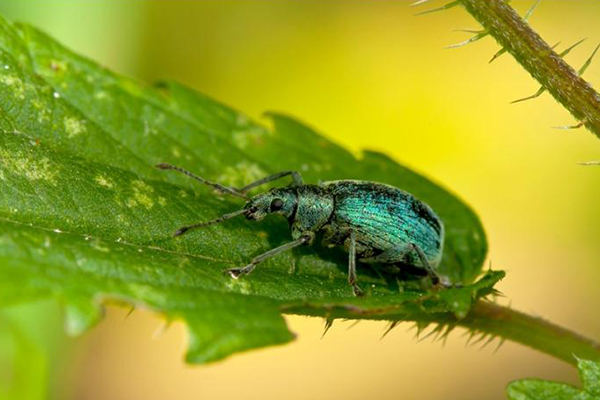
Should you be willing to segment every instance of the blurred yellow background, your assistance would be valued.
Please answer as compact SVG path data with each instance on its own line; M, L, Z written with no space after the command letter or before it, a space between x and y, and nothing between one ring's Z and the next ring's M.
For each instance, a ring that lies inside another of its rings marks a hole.
M514 308L540 316L600 340L600 322L598 318L600 269L600 210L596 204L600 191L600 168L579 166L580 161L600 160L600 141L586 130L560 131L551 127L574 124L572 117L547 94L528 102L512 105L509 101L535 93L539 86L508 54L488 65L498 46L489 38L456 50L443 47L466 39L468 35L451 29L479 27L462 8L416 18L408 1L221 0L217 1L2 0L0 13L11 19L33 23L73 49L121 73L151 81L165 77L179 80L258 119L265 110L283 111L296 116L357 153L364 148L380 150L451 189L470 204L480 216L490 239L489 263L509 274L499 286ZM460 331L453 332L445 346L428 340L418 344L406 323L380 340L386 324L363 322L348 330L349 323L336 323L322 340L322 320L288 316L287 321L299 338L291 344L237 355L217 364L201 367L184 365L185 328L177 322L161 333L162 319L142 310L126 318L127 310L109 306L105 321L82 338L67 341L47 370L61 369L51 384L54 398L101 399L263 399L274 398L307 399L505 399L504 386L514 378L535 377L578 383L576 371L564 363L514 343L507 343L495 354L495 343L482 350L466 346ZM583 0L544 0L531 18L532 25L551 45L562 40L561 50L585 36L590 39L566 57L575 68L581 66L600 39L600 3ZM594 84L600 82L600 59L590 67L585 77ZM534 0L510 2L522 15Z

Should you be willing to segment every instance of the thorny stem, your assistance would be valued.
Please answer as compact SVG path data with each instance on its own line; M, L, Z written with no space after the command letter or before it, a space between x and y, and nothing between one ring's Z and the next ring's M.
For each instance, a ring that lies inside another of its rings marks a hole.
M497 41L502 46L545 88L579 121L583 122L585 126L600 138L600 95L570 66L514 11L505 0L461 0L460 2L464 7Z
M528 315L510 308L480 299L465 318L458 320L450 314L441 314L425 316L395 315L387 313L378 314L361 314L355 310L338 308L326 310L321 308L303 307L296 307L285 310L285 313L319 316L325 317L328 321L337 318L381 320L389 320L395 327L399 322L408 321L413 321L421 325L436 324L443 326L460 326L467 329L473 333L491 338L497 337L502 341L508 340L519 343L574 365L577 357L593 360L600 360L600 344L569 330L556 325L541 318Z
M480 331L499 336L500 338L517 342L545 353L572 364L576 364L575 356L582 358L594 360L600 360L600 344L569 330L538 317L531 316L507 307L484 301L478 301L466 318L462 320L457 324L472 330Z

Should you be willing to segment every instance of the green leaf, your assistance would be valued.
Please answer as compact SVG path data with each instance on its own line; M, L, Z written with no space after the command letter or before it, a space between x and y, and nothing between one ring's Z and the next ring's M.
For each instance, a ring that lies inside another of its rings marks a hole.
M562 400L572 400L580 391L580 390L565 384L555 382L532 379L527 379L514 382L509 385L507 390L508 398L511 400L545 400L549 399Z
M579 374L583 385L583 389L579 389L566 384L551 381L547 381L536 379L525 379L513 382L507 387L507 392L509 400L544 400L548 399L563 400L596 400L600 399L600 362L580 359L577 358Z
M578 368L580 377L585 391L592 395L596 396L600 398L600 362L596 362L582 359L578 359Z
M185 319L191 333L187 359L192 362L214 361L237 351L290 341L293 337L281 315L282 311L312 314L339 308L350 318L428 319L465 317L473 301L490 293L503 272L489 272L474 285L486 254L486 238L480 222L470 208L446 190L381 154L366 151L360 159L294 119L278 114L269 114L273 129L258 124L239 113L172 81L150 86L113 73L73 53L30 26L0 22L0 290L0 302L5 304L50 296L61 298L67 309L67 331L76 335L100 320L102 301L113 300L150 308L170 319ZM346 279L347 255L340 249L325 249L318 245L286 253L265 262L251 276L233 280L222 272L225 268L244 265L250 258L291 239L285 221L272 218L257 224L235 219L173 239L172 234L179 226L206 220L240 208L240 201L214 193L181 175L158 170L152 166L165 161L190 169L203 177L229 185L240 186L270 173L291 169L300 170L307 182L346 178L381 181L414 193L433 207L445 222L447 234L440 272L464 287L435 292L422 290L417 281L407 282L368 266L359 266L359 283L367 292L364 298L354 298Z

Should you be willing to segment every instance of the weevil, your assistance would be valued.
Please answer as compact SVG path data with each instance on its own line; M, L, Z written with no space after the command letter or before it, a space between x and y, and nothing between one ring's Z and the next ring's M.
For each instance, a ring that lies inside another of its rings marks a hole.
M409 193L389 185L375 182L355 180L340 180L323 182L317 185L304 183L298 171L285 171L271 175L240 188L234 188L210 181L171 164L161 163L156 168L178 171L223 193L247 200L243 208L215 219L179 228L173 235L178 237L190 230L215 224L242 215L249 220L259 221L269 214L278 214L287 218L291 231L292 241L270 250L256 257L247 266L225 270L234 278L249 274L264 260L301 245L312 245L317 232L323 231L323 244L329 247L342 245L348 253L348 282L352 287L355 295L361 295L362 291L357 283L356 260L369 264L374 263L405 265L424 270L434 285L449 286L440 277L436 271L442 256L444 236L444 224L429 206ZM249 198L249 190L290 175L293 183L284 187L274 188Z

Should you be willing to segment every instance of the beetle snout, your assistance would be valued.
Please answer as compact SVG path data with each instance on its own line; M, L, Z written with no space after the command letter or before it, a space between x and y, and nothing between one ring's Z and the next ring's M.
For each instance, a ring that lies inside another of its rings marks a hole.
M253 207L249 207L245 208L243 215L249 220L254 219L254 215L257 211L258 210L256 206L251 206Z
M256 218L255 214L257 210L255 209L247 209L244 213L246 219L251 220L255 220Z
M260 220L264 218L265 214L259 207L255 206L252 206L244 210L244 216L249 220Z

